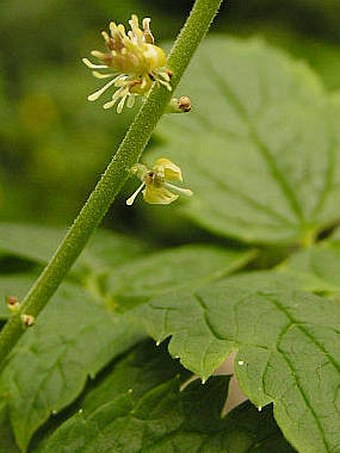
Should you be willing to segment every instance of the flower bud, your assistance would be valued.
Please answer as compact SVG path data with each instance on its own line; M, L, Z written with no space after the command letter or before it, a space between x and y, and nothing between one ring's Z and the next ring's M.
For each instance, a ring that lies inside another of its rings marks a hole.
M20 308L20 303L17 297L12 295L10 295L6 297L6 301L8 309L14 312L17 312Z
M21 316L21 320L23 323L25 327L32 327L35 322L35 318L31 315L26 314L22 314Z
M172 98L165 111L165 113L186 113L191 111L191 101L189 97L187 96L182 96L179 98Z

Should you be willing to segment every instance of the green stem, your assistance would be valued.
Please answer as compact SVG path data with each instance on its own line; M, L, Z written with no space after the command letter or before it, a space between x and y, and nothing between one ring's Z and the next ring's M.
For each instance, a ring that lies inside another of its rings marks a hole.
M172 96L167 90L155 87L142 106L115 155L76 219L48 264L32 287L23 301L21 310L12 316L2 331L0 337L0 364L4 365L4 360L15 345L25 330L19 316L24 313L37 317L57 289L86 244L90 236L101 221L116 196L128 178L129 170L139 159L150 138L150 137ZM173 71L172 88L175 89L197 47L204 37L223 0L196 0L190 15L179 35L168 58L168 66Z

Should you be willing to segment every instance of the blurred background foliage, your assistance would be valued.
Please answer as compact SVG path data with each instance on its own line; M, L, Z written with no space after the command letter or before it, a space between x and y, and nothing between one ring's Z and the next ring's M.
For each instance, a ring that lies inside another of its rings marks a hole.
M174 40L194 1L184 0L86 0L36 0L29 2L14 0L2 0L0 7L0 145L0 220L61 225L70 224L93 187L125 132L136 110L117 115L113 110L103 111L100 102L92 104L86 101L86 96L97 88L97 82L81 62L81 58L89 55L90 50L103 48L99 31L107 27L109 20L126 23L132 12L152 18L152 28L157 41ZM210 32L242 36L262 36L272 44L286 49L295 56L305 59L322 77L327 88L334 91L340 89L340 0L228 0L224 5ZM148 225L150 235L155 229L155 207L129 208L124 206L125 194L135 189L135 181L130 183L105 219L106 226L125 231L143 231L142 225ZM184 229L178 225L178 216L167 216L167 229L182 233ZM201 234L186 224L184 239L194 233ZM150 146L159 140L156 135Z

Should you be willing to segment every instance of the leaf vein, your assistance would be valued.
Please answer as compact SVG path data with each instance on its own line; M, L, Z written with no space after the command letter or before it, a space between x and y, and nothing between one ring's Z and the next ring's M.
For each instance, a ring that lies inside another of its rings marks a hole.
M208 308L205 303L203 299L196 293L194 293L193 296L197 301L202 309L205 323L209 330L216 339L223 341L233 341L229 338L227 338L222 336L217 332L212 324L209 319L207 315Z
M285 315L292 325L296 326L324 355L329 359L329 361L340 374L340 366L334 358L329 353L319 341L308 332L299 321L292 316L289 312L278 300L268 296L268 300L274 304L281 312L285 314Z
M336 154L335 156L336 146L335 141L333 136L332 136L327 152L327 166L326 170L324 174L324 189L319 191L320 195L319 200L312 213L315 217L319 214L329 194L334 188L334 181L336 165Z
M277 218L281 222L288 225L295 226L294 223L289 220L284 216L267 205L261 203L250 196L237 190L231 186L227 184L225 180L222 181L215 176L217 175L210 174L211 180L222 189L239 198L243 201L247 203L250 207L253 206L258 211L264 212L265 214L269 214L273 217ZM206 168L204 173L209 174Z
M275 180L278 184L290 205L292 210L301 222L303 219L303 214L302 209L295 194L294 189L290 186L277 165L275 160L267 146L262 142L245 108L239 100L229 85L226 79L221 77L210 63L210 74L215 80L216 84L220 89L224 96L228 100L243 122L244 122L248 129L249 134L267 165L271 172Z
M308 398L303 388L297 375L296 368L295 370L293 363L289 359L283 350L277 344L277 349L287 364L291 372L291 378L294 379L297 388L306 406L309 410L319 430L321 437L322 441L326 447L326 451L331 451L331 449L326 438L323 428L318 416Z

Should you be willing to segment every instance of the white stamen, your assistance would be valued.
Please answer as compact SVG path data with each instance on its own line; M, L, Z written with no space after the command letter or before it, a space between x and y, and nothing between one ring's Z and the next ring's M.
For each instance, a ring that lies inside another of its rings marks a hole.
M123 77L125 78L121 77L118 81L117 79L116 87L121 87L119 88L126 87L126 85L130 82L128 82L125 80L129 77L125 76Z
M110 101L104 104L103 107L106 110L112 108L116 102L116 100L112 101Z
M143 37L145 42L150 44L154 44L154 38L151 32L150 25L151 18L144 18L142 23L143 29Z
M140 86L141 89L144 89L147 84L147 81L145 77L143 77L142 82Z
M96 50L92 50L94 51L91 51L91 55L100 60L101 60L107 55L104 53Z
M107 110L113 107L114 105L117 101L117 99L110 101L104 104L103 107L106 111Z
M163 72L158 72L158 75L162 77L165 81L170 82L170 78L168 72L162 71Z
M83 58L82 61L86 66L92 69L106 69L109 67L106 65L102 65L94 64L89 60L87 58Z
M138 17L134 14L130 17L132 17L128 22L132 30L140 28L139 27Z
M151 18L147 17L143 19L142 24L143 28L145 32L150 32L150 26Z
M118 24L117 28L119 32L122 36L122 37L126 37L126 35L125 28L123 24Z
M115 22L110 22L109 24L109 28L111 32L111 33L116 31L117 27L117 26Z
M164 86L169 90L167 91L172 91L172 89L171 85L167 82L160 79L157 79L157 82Z
M120 101L117 106L117 113L121 113L124 107L125 102L128 96L127 94L125 95L124 95Z
M115 83L116 79L113 79L105 85L100 89L90 95L89 95L87 99L90 101L94 101L98 99L107 89Z
M136 198L141 191L145 186L145 185L144 181L133 194L126 200L126 204L129 206L131 206L134 202Z
M192 196L193 194L193 193L190 189L186 189L178 187L170 183L166 182L164 182L163 185L168 188L174 191L187 196Z
M106 42L108 42L110 38L109 37L108 33L106 31L102 31L101 34Z
M119 98L126 96L127 93L126 93L124 88L120 88L113 94L112 99L112 100L104 104L103 107L104 109L108 109L112 107L117 102Z
M135 102L135 94L134 96L133 94L129 96L127 102L127 106L128 108L132 108L134 106Z
M96 71L92 71L92 75L97 78L99 79L103 79L110 78L115 76L115 74L103 74Z

